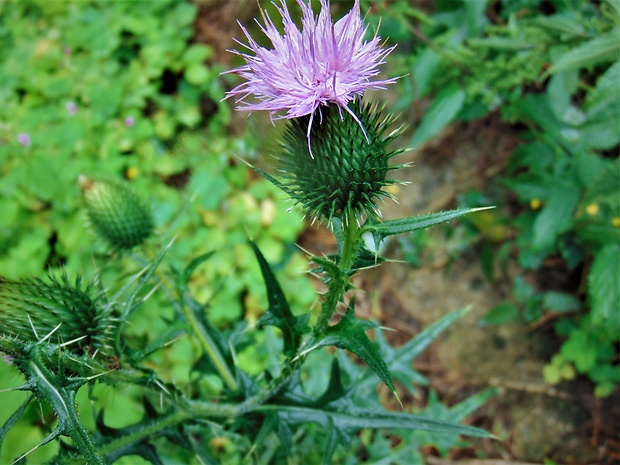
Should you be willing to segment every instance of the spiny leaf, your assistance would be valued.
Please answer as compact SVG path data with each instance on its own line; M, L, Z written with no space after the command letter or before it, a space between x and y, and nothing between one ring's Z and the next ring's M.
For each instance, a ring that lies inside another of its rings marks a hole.
M378 349L377 345L370 340L366 334L367 329L375 328L378 324L356 318L354 311L354 300L352 299L344 316L339 323L328 328L323 336L312 345L313 350L317 348L331 345L347 350L361 358L377 375L388 387L395 395L395 387L389 370Z
M381 222L370 221L363 226L362 233L368 232L372 233L375 239L375 245L378 248L382 240L389 236L427 228L459 217L469 213L488 209L493 207L485 207L481 208L464 208L441 212Z
M22 404L7 420L0 428L0 451L2 448L2 444L7 432L17 421L34 397L35 396L31 395Z
M259 319L257 326L271 325L277 327L283 332L284 346L284 353L289 356L294 356L301 340L301 335L307 331L307 326L308 316L297 317L292 314L286 298L275 276L268 263L254 242L250 242L257 258L266 287L269 307L265 315Z
M331 420L336 428L343 430L355 430L365 428L377 429L382 428L400 428L427 431L437 433L444 433L461 434L476 437L491 437L487 431L474 427L443 421L434 420L417 415L405 413L357 409L347 412L343 412L317 408L284 405L266 404L257 408L256 412L269 413L277 413L281 418L291 424L303 424L309 422L317 423L328 429Z

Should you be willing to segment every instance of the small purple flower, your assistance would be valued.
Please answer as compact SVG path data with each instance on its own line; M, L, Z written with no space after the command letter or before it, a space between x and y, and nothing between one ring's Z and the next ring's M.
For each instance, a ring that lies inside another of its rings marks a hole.
M29 147L32 143L30 136L26 133L19 133L17 137L17 142L26 147Z
M135 123L135 119L133 116L129 116L125 118L124 123L126 127L132 127Z
M68 113L68 114L72 116L76 114L77 112L77 106L75 102L71 101L68 101L65 106Z
M294 24L284 0L280 0L282 7L277 7L283 22L285 35L281 35L266 12L262 11L265 25L260 27L272 43L273 49L262 48L250 35L246 28L240 25L248 41L248 45L236 41L255 55L232 51L245 59L246 65L227 71L243 77L246 81L228 92L226 98L237 97L237 103L242 103L237 109L246 111L269 110L272 118L296 118L310 114L309 135L313 116L319 106L333 104L352 114L347 105L357 96L361 96L366 89L382 89L385 85L395 82L395 78L384 80L371 80L379 74L379 67L394 47L386 49L381 48L380 39L376 34L368 41L363 39L367 31L360 16L359 0L356 0L352 10L334 24L331 17L329 0L320 0L322 10L316 18L309 2L297 1L302 10L302 31ZM252 103L244 102L251 94L259 101Z

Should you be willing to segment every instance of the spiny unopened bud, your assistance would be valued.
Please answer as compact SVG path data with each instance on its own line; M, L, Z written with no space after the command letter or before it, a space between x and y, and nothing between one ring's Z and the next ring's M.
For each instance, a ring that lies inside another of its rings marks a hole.
M389 165L389 159L401 151L388 151L388 144L398 135L398 131L386 137L384 133L394 119L388 117L384 120L377 109L356 101L351 106L350 110L356 116L335 106L321 107L313 117L309 142L307 134L310 116L292 119L284 136L283 153L279 158L283 178L282 187L315 218L323 218L330 222L333 217L340 217L346 222L349 218L367 215L375 216L379 214L376 200L381 197L391 197L383 188L397 181L386 178L387 172L398 167Z
M135 193L125 184L108 181L95 180L80 176L79 181L83 195L86 212L89 220L95 232L118 250L130 249L144 242L153 231L154 224L151 211Z
M38 279L11 280L0 277L0 332L4 335L10 336L26 342L39 342L52 333L46 341L57 343L75 342L67 346L68 350L79 353L100 351L104 353L109 350L115 321L108 306L101 304L99 297L92 297L93 289L92 282L83 289L80 276L72 285L66 275L62 275L60 279L50 276L48 282Z

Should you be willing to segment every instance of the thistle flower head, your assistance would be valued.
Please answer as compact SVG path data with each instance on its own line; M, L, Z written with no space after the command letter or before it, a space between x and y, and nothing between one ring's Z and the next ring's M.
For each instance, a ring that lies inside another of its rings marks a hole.
M386 129L393 121L393 117L383 117L376 107L362 104L357 98L351 105L350 111L341 115L337 107L330 107L321 110L321 123L313 126L311 132L313 142L312 153L306 141L306 131L311 117L307 116L290 121L284 136L281 154L278 158L283 181L269 179L285 191L315 219L322 219L329 222L336 216L346 222L353 218L359 220L365 216L380 216L376 201L382 197L392 197L383 188L398 181L386 178L388 171L399 168L401 165L390 165L389 160L401 150L389 151L388 146L401 132L397 130L385 136Z
M75 353L88 352L92 354L98 351L105 353L110 350L115 320L112 316L111 307L102 302L102 295L94 292L94 282L83 288L80 276L72 284L64 273L58 278L50 276L48 280L34 279L12 280L0 277L0 333L7 336L12 336L23 342L40 342L45 339L51 342L70 343L67 348Z
M262 11L264 23L260 28L272 43L273 48L269 49L262 47L253 39L245 28L241 25L249 44L244 46L254 54L235 52L245 58L246 64L230 71L247 80L227 93L227 98L235 96L240 104L237 109L247 111L268 110L273 118L296 118L309 115L311 119L318 107L324 105L335 104L342 110L348 111L348 105L356 96L360 96L368 89L380 89L396 79L373 80L379 73L379 67L393 48L383 49L380 45L380 38L376 35L370 40L363 39L367 30L360 16L359 0L355 0L354 8L336 23L332 22L329 0L320 0L322 10L316 18L309 3L296 0L302 11L302 30L298 29L291 17L285 2L281 0L281 6L277 7L282 19L285 33L281 35L268 15ZM250 103L244 101L251 94L257 101Z
M90 223L96 233L105 240L116 250L127 250L143 243L153 231L154 223L151 211L135 193L127 185L110 181L94 180L80 175L79 181L83 196L85 209Z

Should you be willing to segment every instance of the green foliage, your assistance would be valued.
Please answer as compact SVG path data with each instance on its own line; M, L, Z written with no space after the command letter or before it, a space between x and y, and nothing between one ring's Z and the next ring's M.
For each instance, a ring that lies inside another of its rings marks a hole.
M462 1L439 3L436 13L428 15L402 1L391 2L390 9L377 9L378 15L368 19L389 26L400 49L408 51L400 59L396 73L410 76L401 80L400 106L404 109L423 97L432 99L413 135L412 144L424 142L453 122L473 120L498 110L503 120L527 128L523 135L524 143L514 151L500 182L522 207L514 214L499 211L499 222L475 224L474 216L465 221L482 236L482 264L486 274L493 280L495 263L515 254L524 269L541 269L549 257L561 257L569 270L584 268L585 298L575 291L538 290L518 277L514 283L514 298L495 307L482 320L483 324L507 323L519 318L533 324L553 313L573 329L557 332L565 341L555 362L554 375L546 375L548 380L557 380L572 370L587 374L597 385L597 393L610 392L608 386L617 382L609 370L611 360L598 346L616 343L620 337L618 314L618 248L620 244L620 163L617 150L620 139L620 40L620 13L616 2L554 2L551 14L545 10L539 0L500 3L491 15L488 2ZM585 353L600 355L591 358L600 369L596 375L565 354L578 340ZM511 241L511 233L495 228L498 223L505 229L516 231L516 239ZM582 330L594 334L585 340L578 336ZM503 203L495 198L490 204Z

